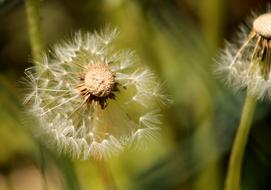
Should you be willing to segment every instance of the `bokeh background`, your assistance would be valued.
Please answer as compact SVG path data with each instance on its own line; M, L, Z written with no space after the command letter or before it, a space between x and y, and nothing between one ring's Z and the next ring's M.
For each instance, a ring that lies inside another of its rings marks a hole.
M47 48L60 41L79 29L89 31L98 30L109 24L118 27L121 33L120 46L134 49L144 64L148 65L153 68L159 77L164 83L164 91L172 97L174 103L165 108L161 134L155 143L149 144L147 149L134 151L128 151L109 160L108 164L114 177L119 190L222 190L230 150L244 99L244 92L234 92L225 86L212 71L217 57L225 39L229 40L233 39L240 23L243 23L253 10L259 12L265 12L268 0L106 0L42 0L40 4L42 28L44 34ZM24 70L32 65L32 61L23 0L0 0L0 190L97 190L104 189L97 168L92 160L86 161L73 161L64 156L58 156L55 152L48 150L39 143L25 126L23 115L22 99L25 86L21 82L24 75ZM242 181L243 190L271 190L271 103L267 101L258 104L244 159Z

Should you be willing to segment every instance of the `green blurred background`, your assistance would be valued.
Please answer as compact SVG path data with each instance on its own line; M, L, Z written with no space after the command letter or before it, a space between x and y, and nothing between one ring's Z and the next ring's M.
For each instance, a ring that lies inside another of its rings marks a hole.
M41 12L42 29L45 35L45 40L48 48L78 30L94 31L100 29L109 24L118 27L121 33L120 38L120 46L132 48L136 51L143 63L153 68L161 80L165 83L164 91L171 96L174 102L164 110L163 124L160 136L155 143L149 144L147 149L137 151L128 151L109 160L108 164L114 177L119 190L217 190L222 189L230 151L244 98L244 92L234 92L222 84L212 71L217 56L224 43L224 39L232 39L240 24L250 15L252 10L264 12L267 6L268 0L108 0L42 0L40 8ZM27 125L23 117L22 99L25 87L21 82L24 75L24 70L32 65L29 40L27 30L26 16L23 0L0 0L0 190L59 190L63 189L76 190L103 189L102 181L95 165L92 160L86 161L72 161L68 158L58 156L38 143L24 126ZM271 117L270 102L266 101L258 104L253 125L246 150L243 169L242 184L244 190L271 190Z

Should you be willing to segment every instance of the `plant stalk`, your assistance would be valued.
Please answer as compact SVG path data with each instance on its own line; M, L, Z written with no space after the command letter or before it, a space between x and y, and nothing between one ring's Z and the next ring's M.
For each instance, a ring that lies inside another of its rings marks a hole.
M249 95L247 95L243 109L241 117L241 119L233 145L230 157L227 175L226 176L225 186L224 190L239 190L240 188L241 171L242 165L243 157L249 134L249 133L251 126L256 105L257 102L255 98Z
M14 190L14 187L9 174L8 174L4 176L5 178L5 179L7 190Z
M98 171L100 175L100 177L104 186L105 190L117 190L116 184L114 180L113 176L110 170L105 161L99 160L94 160L95 163Z
M30 40L32 55L35 61L39 60L42 52L44 48L43 34L42 32L40 20L39 3L41 1L37 0L25 0L25 6L27 17L28 31Z
M42 32L40 18L40 13L39 9L40 3L39 5L40 0L25 0L25 9L27 17L28 32L29 34L30 44L33 60L34 58L35 62L39 61L41 57L41 53L44 49L43 33ZM39 159L40 163L41 171L44 181L43 189L46 190L48 189L48 185L46 176L45 171L45 161L44 150L41 144L39 143L38 142L39 150Z

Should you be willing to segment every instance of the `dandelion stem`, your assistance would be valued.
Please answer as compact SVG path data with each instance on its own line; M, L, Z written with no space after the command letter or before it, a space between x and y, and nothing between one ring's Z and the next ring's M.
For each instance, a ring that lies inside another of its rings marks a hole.
M25 5L27 17L28 29L31 46L32 55L35 60L39 60L40 56L40 54L42 51L44 47L43 37L41 29L40 19L39 10L39 0L25 0Z
M46 163L45 159L44 150L41 143L39 141L38 143L39 153L38 157L39 155L39 164L41 169L41 173L43 180L43 190L48 190L48 181L46 175L45 169L46 167Z
M14 190L14 187L9 174L8 174L4 176L6 177L5 178L7 190Z
M95 163L97 167L97 169L100 174L101 179L104 186L105 190L117 190L117 188L112 174L108 166L107 166L105 161L99 160L94 160Z
M252 122L253 116L255 110L256 104L256 100L253 96L247 95L243 109L241 117L241 119L234 142L231 153L230 158L225 184L225 190L239 190L240 188L241 171L244 152Z
M32 54L33 57L36 61L40 59L40 55L44 48L43 35L41 28L40 18L39 9L39 0L25 0L25 8L27 16L28 31L29 35L31 48ZM44 180L44 184L43 189L46 190L48 189L47 178L46 180L45 169L44 151L42 146L39 142L39 151L41 171Z

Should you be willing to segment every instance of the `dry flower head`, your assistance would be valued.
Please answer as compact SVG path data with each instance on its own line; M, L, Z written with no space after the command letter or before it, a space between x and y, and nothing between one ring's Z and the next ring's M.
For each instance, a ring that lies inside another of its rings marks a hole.
M266 97L271 97L271 82L270 78L271 74L271 33L271 13L266 13L259 16L254 19L251 25L252 29L249 33L244 26L241 29L241 33L236 43L227 43L226 47L221 55L219 63L216 69L219 73L226 74L227 78L226 79L227 83L237 89L244 88L248 88L248 92L252 95L260 99Z
M77 32L73 39L55 46L49 54L44 54L42 61L36 63L35 67L26 70L30 90L24 101L30 106L30 111L37 119L38 123L36 132L51 148L56 149L60 152L67 153L76 158L87 159L91 157L97 159L104 159L109 157L113 154L121 152L127 147L141 145L147 140L152 140L159 129L161 113L160 112L160 106L167 103L169 100L162 92L162 87L151 70L145 66L138 63L138 60L133 51L129 50L116 50L113 44L113 42L118 35L118 30L108 28L99 33L87 33Z

